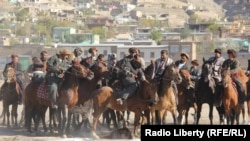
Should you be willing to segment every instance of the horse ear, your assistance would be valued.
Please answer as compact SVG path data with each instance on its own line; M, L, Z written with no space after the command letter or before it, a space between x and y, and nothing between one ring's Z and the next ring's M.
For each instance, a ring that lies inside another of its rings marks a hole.
M154 64L153 65L155 64L155 60L151 59L153 60L150 60L150 64Z
M205 63L206 59L205 61L205 57L203 57L203 63Z

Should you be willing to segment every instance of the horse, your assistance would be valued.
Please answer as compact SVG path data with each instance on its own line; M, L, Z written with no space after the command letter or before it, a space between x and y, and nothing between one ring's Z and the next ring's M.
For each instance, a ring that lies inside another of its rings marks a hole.
M196 86L197 84L195 92L195 96L197 107L196 123L194 124L199 124L199 120L201 115L202 106L205 102L206 103L209 105L209 115L210 125L214 124L213 123L213 112L214 96L216 88L215 81L215 79L211 76L213 72L212 69L213 69L212 64L209 60L205 60L205 58L203 58L202 70L201 74L201 78L197 80ZM218 112L221 125L224 121L224 110L222 105L218 106L216 106L216 108ZM218 88L220 87L218 86L217 86Z
M80 79L85 79L90 80L94 78L94 74L91 70L84 66L80 64L75 64L65 72L64 79L61 85L58 93L59 95L57 101L58 106L59 122L59 127L60 133L64 136L65 136L65 132L66 116L66 107L68 110L68 115L67 120L68 118L67 125L67 131L69 131L71 121L72 113L71 109L77 104L79 96L78 91L80 84L79 86ZM62 113L62 117L61 119L61 115Z
M185 124L188 124L188 115L189 109L193 107L196 114L197 108L194 98L195 98L194 91L194 82L192 82L190 78L190 74L189 70L180 70L180 74L182 77L182 82L179 84L177 84L178 92L178 102L177 109L179 114L177 119L179 124L183 124L184 122L184 116L185 118ZM196 120L195 115L194 117L194 123Z
M99 137L96 133L96 129L98 121L103 112L108 108L110 108L117 111L129 111L134 112L135 115L134 120L134 128L133 135L138 136L137 130L138 130L140 123L140 119L141 117L145 117L144 111L149 110L151 105L153 104L153 105L157 103L159 99L158 98L157 89L158 91L157 81L154 79L146 79L145 81L141 81L138 90L121 105L117 103L116 99L117 97L117 91L111 87L107 86L106 86L94 91L92 94L94 106L93 120L92 129L92 136L97 139L99 139ZM145 75L147 74L144 71Z
M45 121L45 114L48 107L51 107L51 103L49 99L48 98L48 94L46 89L45 80L41 81L43 82L33 82L29 83L25 90L25 98L24 102L26 106L25 107L25 120L27 128L29 132L32 132L31 127L31 120L33 119L35 123L35 131L37 131L38 126L40 118L42 119L43 127L46 133L47 129ZM88 77L89 73L86 68L80 65L74 65L68 69L65 73L65 78L68 78L62 81L65 82L66 81L70 82L70 80L72 80L71 84L75 84L76 79L75 81L73 78L78 77ZM55 114L55 110L50 109L50 130L53 134L52 124L51 126L51 120L54 116ZM45 95L42 97L38 96L39 91L44 91Z
M152 115L152 120L151 124L155 124L155 113L159 114L157 115L158 119L157 119L159 123L157 124L164 124L164 120L167 112L171 112L173 119L173 123L176 124L177 122L177 103L176 99L177 99L174 93L172 86L173 81L177 84L181 83L182 79L181 75L180 77L179 69L176 68L175 64L170 64L170 65L166 67L163 73L161 80L161 84L160 84L158 93L159 97L159 102L151 107L150 109L151 117ZM157 110L159 112L154 112Z
M7 126L10 127L10 117L9 106L12 105L11 116L12 125L17 126L17 119L18 113L17 115L18 103L18 95L22 94L21 93L21 88L17 82L16 78L15 69L12 67L8 67L7 70L7 78L5 82L2 86L1 89L1 93L3 96L3 124L5 124L5 119L7 115Z
M231 121L231 125L235 125L234 124L235 119L236 121L237 126L239 123L239 118L241 110L241 106L238 102L238 93L236 87L236 86L233 81L230 75L230 68L226 68L222 69L222 82L224 89L223 88L222 102L224 107L226 119L227 119L227 124L230 124Z
M104 78L110 77L109 76L109 72L107 67L105 63L103 62L96 61L90 68L90 69L94 74L94 78L90 80L85 79L81 79L79 83L78 96L79 97L78 101L76 105L78 106L83 105L88 101L91 100L91 95L93 91L97 89L98 85L99 82ZM87 129L89 124L90 127L91 125L89 119L83 119L78 125L75 121L75 129L79 129L83 123L84 121L84 125ZM84 62L82 62L80 63L84 65Z

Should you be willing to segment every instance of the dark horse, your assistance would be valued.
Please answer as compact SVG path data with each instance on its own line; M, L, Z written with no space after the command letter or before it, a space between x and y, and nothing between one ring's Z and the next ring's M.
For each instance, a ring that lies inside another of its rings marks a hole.
M148 79L148 80L140 82L140 85L137 92L130 97L121 105L116 102L117 95L115 90L110 87L106 86L99 89L93 92L94 111L93 116L92 136L97 139L100 137L96 134L96 129L99 119L103 112L107 110L107 108L110 108L119 111L130 111L134 112L135 115L134 120L134 134L137 135L137 129L139 128L140 122L140 118L147 116L143 113L143 111L150 110L150 105L155 104L158 102L157 85L157 81L154 79Z
M73 113L72 112L72 108L77 104L79 96L78 91L78 90L80 86L80 79L83 79L90 80L94 78L94 75L92 71L86 67L80 64L76 64L78 65L74 65L66 71L63 82L59 90L59 96L57 101L58 105L59 123L59 129L62 135L65 136L65 132L66 116L66 109L68 112L67 130L68 132L70 128L71 118ZM62 115L62 119L61 117Z
M197 116L196 124L199 124L199 120L201 115L202 106L205 102L206 103L209 105L209 118L211 126L213 123L213 110L214 98L216 87L222 87L217 85L215 85L215 79L211 77L213 72L212 69L212 64L210 61L206 60L203 58L202 70L201 77L196 84L198 85L196 89L195 96L197 107L197 115L194 116ZM224 110L222 105L215 108L217 109L220 119L221 124L223 122L224 114ZM221 89L223 88L218 88ZM220 95L219 92L218 94Z
M7 68L7 79L3 85L1 89L1 94L3 97L3 124L5 124L5 119L7 115L7 125L9 128L10 124L10 117L9 106L12 105L11 115L12 119L12 121L11 119L13 125L17 126L17 119L18 113L17 115L18 101L18 96L21 92L21 89L19 85L16 80L15 69L11 67Z
M47 99L43 99L39 97L38 96L38 90L41 85L47 86L43 83L45 82L40 83L42 82L36 83L38 82L32 82L26 87L25 92L25 119L28 131L31 132L32 132L31 127L31 122L32 118L35 119L35 129L37 132L38 125L41 117L43 125L43 126L45 133L47 130L47 129L45 121L45 115L47 108L51 106L51 104L47 97ZM65 73L65 76L64 83L72 83L72 85L67 85L74 87L74 86L77 82L77 80L76 78L84 77L84 78L89 76L89 71L86 70L89 70L80 65L74 65L68 69ZM75 102L76 100L77 102L77 97L74 97L74 94L77 94L73 92L71 96L65 95L65 97L72 98L76 98ZM53 131L52 126L50 124L50 129L52 133ZM50 113L50 118L52 118L52 115L56 114L54 113Z

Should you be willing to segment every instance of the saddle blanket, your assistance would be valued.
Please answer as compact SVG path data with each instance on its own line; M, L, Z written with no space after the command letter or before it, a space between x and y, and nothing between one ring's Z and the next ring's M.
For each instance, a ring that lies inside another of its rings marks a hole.
M45 83L45 81L43 81L38 88L37 95L37 97L45 100L49 100L48 95L47 89Z

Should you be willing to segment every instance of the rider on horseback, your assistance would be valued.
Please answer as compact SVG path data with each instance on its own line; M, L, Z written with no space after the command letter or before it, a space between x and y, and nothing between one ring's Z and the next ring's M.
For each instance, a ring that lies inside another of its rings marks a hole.
M189 66L187 62L188 58L189 60L189 55L188 54L183 52L183 53L180 54L181 58L181 59L176 61L175 64L181 72L182 69L183 70L189 70ZM174 85L176 88L174 89L175 91L174 90L177 100L177 104L178 102L178 91L176 86L176 84Z
M52 103L52 108L57 108L56 103L56 98L58 91L58 87L62 81L63 79L63 75L67 69L71 66L71 62L68 60L70 55L71 55L71 51L70 51L66 49L60 51L60 54L57 54L49 58L47 62L47 72L45 76L45 78L46 84L48 89L49 97Z
M245 91L243 87L242 83L240 79L239 72L238 73L239 69L240 63L236 58L237 56L236 51L232 49L228 49L228 51L227 49L228 59L224 61L223 65L222 63L222 68L230 68L230 71L231 77L233 81L236 85L237 90L239 99L239 103L243 105L246 98Z
M222 79L221 77L221 73L220 71L222 67L222 65L225 60L225 58L220 54L222 54L222 50L219 48L218 48L214 50L214 56L209 58L208 61L210 61L212 65L212 77L213 77L215 81L215 85L214 100L214 104L215 106L219 106L221 102L221 89L222 91L221 85L222 87L221 83Z
M86 58L82 59L81 63L83 63L83 65L89 68L90 68L94 65L96 60L97 60L98 55L98 51L96 47L93 47L89 48L88 52L92 55Z
M24 75L23 71L24 72L22 64L18 62L19 60L19 56L14 54L12 54L11 57L11 62L5 65L5 67L3 73L4 78L7 78L7 74L8 70L9 67L13 67L15 70L15 71L17 82L20 86L21 90L21 92L18 96L18 104L22 104L22 97L24 90ZM3 89L5 85L3 85L2 87Z
M153 78L157 79L158 83L159 81L159 86L158 90L162 89L161 88L161 85L162 75L166 67L173 63L173 60L172 59L168 57L168 50L161 50L161 57L156 60L155 69L153 76ZM175 83L173 82L172 81L172 86L174 90L174 91L177 95L177 87Z
M141 59L136 53L137 48L130 48L129 50L130 54L121 60L117 62L116 69L117 78L120 80L123 89L118 92L118 96L117 103L119 104L123 104L123 102L133 94L135 93L138 87L138 79L141 79L142 81L146 80L144 73L142 70Z

